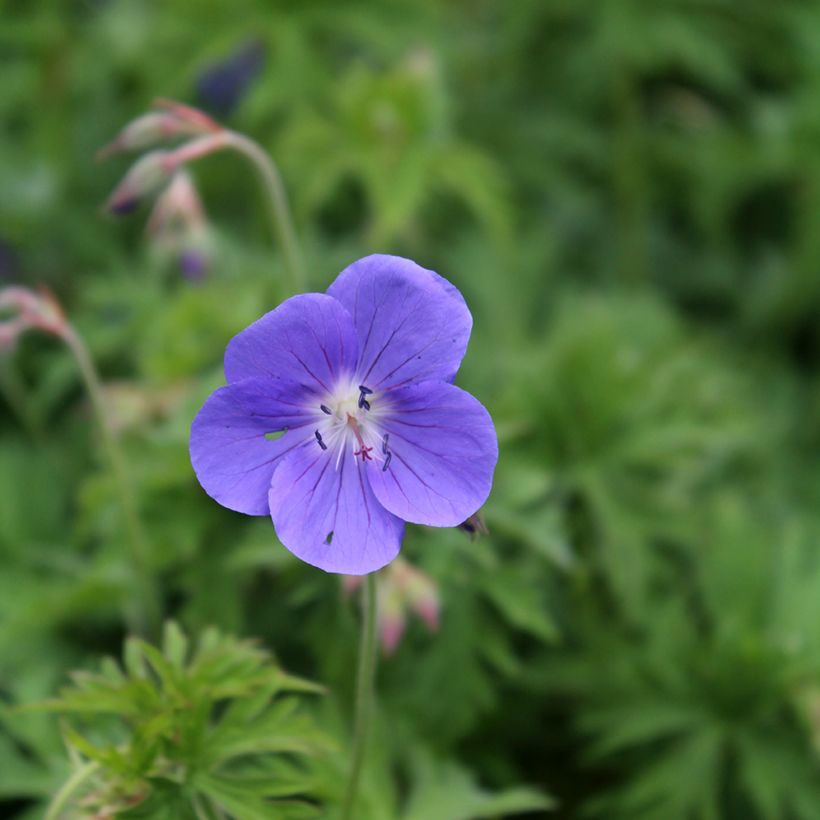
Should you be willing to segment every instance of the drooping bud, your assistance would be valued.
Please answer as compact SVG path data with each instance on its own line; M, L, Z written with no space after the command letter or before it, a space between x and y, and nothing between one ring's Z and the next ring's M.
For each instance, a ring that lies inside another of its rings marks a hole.
M406 585L406 597L410 607L424 622L431 632L437 632L440 622L440 598L437 585L434 580L420 570L410 567L410 573Z
M162 151L153 151L141 158L134 164L108 199L105 207L108 212L117 215L123 215L129 213L139 206L145 199L160 190L169 180L177 166L172 152Z
M179 138L206 133L201 125L182 118L169 111L157 111L141 115L123 128L113 141L97 152L97 159L102 160L118 153L148 149Z
M404 633L406 624L405 605L401 591L393 584L383 583L379 591L379 638L384 655L390 655L396 650Z
M190 247L182 250L178 257L178 262L179 270L183 277L190 282L194 283L201 282L207 275L210 265L210 260L208 254L202 249Z
M363 576L342 575L341 580L343 592L346 596L352 595L362 584Z
M165 98L156 98L153 103L154 107L162 110L175 117L189 127L193 133L204 134L222 130L223 126L199 109Z
M186 170L180 169L175 174L171 182L158 198L148 222L148 232L152 245L166 261L170 258L176 263L182 276L192 282L201 281L207 273L213 253L213 237L203 206L192 179Z
M5 321L0 321L0 355L11 352L15 347L19 337L28 327L25 321L17 317L13 319Z
M28 329L38 329L54 335L61 336L67 331L68 325L61 307L51 292L42 287L40 293L17 285L0 289L0 351L9 351L14 347L20 335Z
M416 568L403 558L397 557L394 561L379 572L378 599L379 627L379 640L384 654L388 656L394 653L405 634L408 610L412 612L424 622L430 632L435 632L439 629L441 607L438 587L434 579ZM345 594L350 594L362 586L361 576L342 576L342 586Z
M203 225L205 221L204 209L191 177L184 169L180 169L174 175L170 183L158 198L148 222L148 231L155 239L181 228L195 228Z

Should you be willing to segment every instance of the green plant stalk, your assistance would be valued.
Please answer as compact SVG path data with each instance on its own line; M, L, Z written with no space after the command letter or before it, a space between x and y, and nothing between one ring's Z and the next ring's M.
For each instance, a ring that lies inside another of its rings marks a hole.
M258 144L242 134L227 130L224 134L224 145L238 152L251 162L257 171L267 197L273 230L281 245L292 293L304 292L306 283L304 268L285 189L277 166L268 154Z
M128 474L124 457L117 437L110 424L102 384L91 356L83 340L71 325L67 325L60 335L74 357L89 395L101 433L102 442L121 503L128 535L131 561L138 588L137 603L134 608L132 628L141 635L157 636L161 617L158 598L148 563L147 544L134 493Z
M371 573L366 576L364 590L364 613L362 623L356 686L355 717L351 768L347 785L341 818L345 820L352 820L363 765L373 708L377 642L377 594L376 573Z
M98 762L89 762L75 771L59 790L50 804L44 817L44 820L57 820L73 795L96 771L99 767Z
M42 425L37 417L31 412L25 389L14 371L7 365L7 360L0 360L0 394L25 428L31 437L39 443L43 443L44 433Z

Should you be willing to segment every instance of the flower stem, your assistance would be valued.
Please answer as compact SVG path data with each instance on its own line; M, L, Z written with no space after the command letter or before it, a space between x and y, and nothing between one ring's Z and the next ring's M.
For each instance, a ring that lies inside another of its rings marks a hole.
M89 762L75 771L59 790L50 804L43 820L57 820L70 799L74 794L96 771L99 767L98 762Z
M355 716L352 761L341 818L345 820L350 820L353 816L364 758L374 699L374 683L376 666L377 632L377 614L376 573L371 573L366 576L364 588L364 613L362 623L356 686Z
M102 442L121 503L128 533L132 566L138 587L136 596L138 603L133 609L131 627L138 633L152 635L157 633L160 620L159 602L148 564L147 545L134 493L118 438L112 428L101 381L91 356L82 338L71 325L66 325L60 335L74 357L89 395L101 433Z
M274 232L280 242L292 292L297 293L305 290L305 273L286 193L278 167L267 153L258 144L242 134L228 130L224 135L225 146L233 149L245 156L255 167L268 197L269 209Z

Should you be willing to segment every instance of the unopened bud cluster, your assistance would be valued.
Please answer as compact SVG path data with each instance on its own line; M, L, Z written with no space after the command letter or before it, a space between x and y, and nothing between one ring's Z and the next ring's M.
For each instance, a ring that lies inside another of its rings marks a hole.
M150 199L156 197L156 204L149 220L148 232L152 242L162 255L175 257L185 277L199 279L208 267L210 232L198 194L185 166L192 161L222 149L226 144L226 131L216 122L200 111L178 103L162 100L157 102L157 110L141 116L127 125L113 141L99 152L98 157L103 158L125 151L152 149L135 162L108 199L106 209L110 214L123 215L131 212ZM162 144L182 140L181 144L171 148L158 148Z
M406 629L408 614L412 612L424 622L431 633L437 631L439 626L440 600L437 584L432 578L399 556L380 572L380 581L378 590L379 638L384 654L389 656L397 649ZM360 587L362 582L362 576L343 576L343 584L345 591L349 593Z

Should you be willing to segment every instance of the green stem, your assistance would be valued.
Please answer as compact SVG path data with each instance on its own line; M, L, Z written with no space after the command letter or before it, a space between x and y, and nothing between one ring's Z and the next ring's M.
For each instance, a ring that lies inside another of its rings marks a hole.
M17 376L14 370L10 368L5 360L0 360L0 393L10 408L18 418L30 436L37 442L42 444L44 440L44 432L38 418L31 411L25 388Z
M73 775L67 780L55 796L49 806L46 814L43 820L57 820L73 795L96 771L99 767L99 764L95 762L89 762L75 771Z
M346 791L341 820L350 820L353 816L364 759L374 699L374 682L376 665L377 633L377 604L376 573L371 573L366 576L364 590L364 613L362 623L356 686L355 720L351 768Z
M259 145L242 134L228 130L224 135L225 145L244 155L255 166L268 198L270 214L274 232L280 242L290 282L291 292L298 293L305 290L305 273L286 193L279 170L269 155Z
M72 326L68 325L61 333L61 337L73 355L77 364L91 401L101 433L102 441L123 510L130 548L132 566L138 587L137 603L131 626L139 634L156 635L159 627L160 617L159 603L149 567L147 544L134 493L118 438L111 424L102 384L88 349L80 336Z

